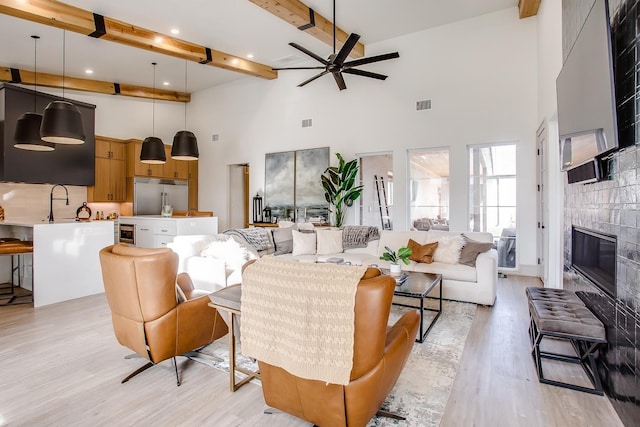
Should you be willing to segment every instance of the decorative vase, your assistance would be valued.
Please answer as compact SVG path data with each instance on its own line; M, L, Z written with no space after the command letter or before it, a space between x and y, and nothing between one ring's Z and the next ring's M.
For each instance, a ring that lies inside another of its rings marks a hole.
M390 274L393 275L400 275L401 273L401 268L400 264L392 263L390 265Z

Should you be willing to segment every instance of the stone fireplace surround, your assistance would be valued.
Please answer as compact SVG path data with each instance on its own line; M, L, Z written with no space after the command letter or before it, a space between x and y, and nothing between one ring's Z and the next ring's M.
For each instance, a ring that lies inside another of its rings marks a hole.
M614 153L605 161L609 179L591 184L567 184L565 173L564 246L564 258L565 272L562 287L576 292L603 322L607 330L608 345L598 356L598 370L606 392L624 424L637 425L640 418L640 199L640 149L638 145L632 146ZM640 56L635 45L640 42L640 26L635 24L640 17L640 0L609 0L611 19L618 122L618 133L621 145L636 144L640 143L640 75L636 74L640 66ZM571 268L571 226L577 226L617 236L616 281L617 298L612 298ZM574 8L583 8L588 2L563 0L563 24L584 13ZM563 30L563 46L570 46L573 35Z

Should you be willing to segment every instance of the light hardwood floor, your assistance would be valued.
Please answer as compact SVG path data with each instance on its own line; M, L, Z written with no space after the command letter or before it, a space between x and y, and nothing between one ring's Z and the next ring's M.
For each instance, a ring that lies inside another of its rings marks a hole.
M32 426L49 425L72 426L132 425L141 426L306 426L310 425L286 414L262 415L265 406L259 385L247 384L235 393L229 391L227 374L195 362L179 358L182 386L176 387L171 362L164 362L121 386L120 379L144 363L140 360L123 360L130 351L116 343L110 321L110 313L102 294L37 309L25 306L1 307L0 313L0 426ZM498 298L495 307L479 307L466 345L458 374L441 425L450 426L622 426L607 398L538 383L530 353L527 331L528 316L524 287L538 285L537 279L510 276L499 281Z

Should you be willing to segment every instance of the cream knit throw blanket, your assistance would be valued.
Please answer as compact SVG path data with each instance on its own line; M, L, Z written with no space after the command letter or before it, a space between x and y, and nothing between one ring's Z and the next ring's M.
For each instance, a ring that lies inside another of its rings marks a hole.
M304 378L345 385L349 383L353 360L354 334L354 315L355 297L358 283L367 267L341 266L334 264L322 264L302 263L267 255L246 269L243 275L241 306L241 345L243 354L284 369L294 375Z

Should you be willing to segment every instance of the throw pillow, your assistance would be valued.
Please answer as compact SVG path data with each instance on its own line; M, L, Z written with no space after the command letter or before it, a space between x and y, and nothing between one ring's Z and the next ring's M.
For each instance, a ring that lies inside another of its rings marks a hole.
M464 243L463 235L460 235L438 240L438 245L435 251L433 258L434 261L450 264L457 264L460 257L460 253Z
M415 241L411 239L408 240L407 246L412 252L410 259L419 263L427 263L429 264L433 262L433 256L438 246L438 242L429 243L422 245Z
M332 230L318 229L317 232L317 254L319 255L334 254L343 252L343 245L342 241L343 235L343 230Z
M476 263L476 259L479 254L488 250L493 247L493 243L483 242L476 241L465 236L464 235L465 243L462 249L460 255L459 263L473 267L475 267Z
M304 233L296 230L292 230L293 243L292 256L303 255L312 255L316 254L316 233Z
M294 226L283 228L274 228L272 232L275 249L274 255L279 255L291 253L293 249L293 238L292 231L296 229L295 224Z
M229 268L236 269L241 268L244 263L250 259L252 259L252 255L249 251L230 236L224 235L219 235L219 239L226 238L223 240L211 241L202 251L200 255L203 257L209 257L223 260Z

